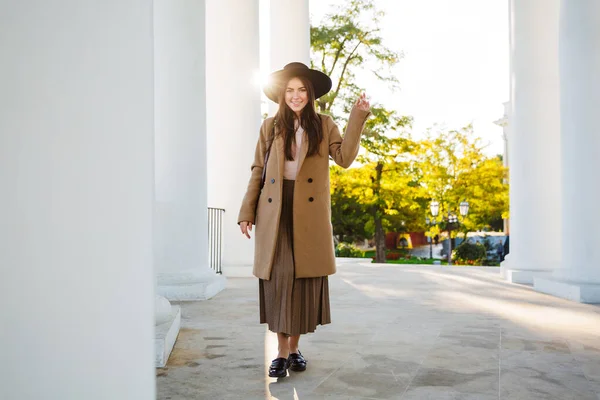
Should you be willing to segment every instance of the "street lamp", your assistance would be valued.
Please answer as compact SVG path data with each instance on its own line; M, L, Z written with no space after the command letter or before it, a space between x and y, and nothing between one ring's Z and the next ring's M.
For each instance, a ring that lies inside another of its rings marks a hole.
M448 265L452 265L452 251L451 232L458 228L459 220L457 215L453 212L448 212L447 220L448 240L449 245L448 248ZM430 210L433 217L431 221L429 217L426 218L426 224L429 226L436 225L437 223L436 218L439 213L439 209L440 205L438 201L432 201L430 205ZM465 200L460 203L459 208L460 215L464 218L468 214L469 208L469 203ZM432 258L432 240L430 236L430 258Z
M456 224L458 221L458 217L453 213L449 213L448 216L448 222L451 224Z
M435 201L432 201L430 205L430 207L431 213L433 217L437 217L439 212L439 202Z
M449 233L448 241L449 245L448 258L448 265L452 265L452 252L451 231L457 229L458 229L459 221L458 216L454 213L449 212L448 217L448 235ZM463 218L468 214L469 208L469 203L465 200L459 204L459 210L460 213Z
M452 230L456 229L456 225L458 221L458 217L454 214L449 212L448 215L448 222L447 226L448 234L448 265L452 265L452 251L451 232Z
M461 202L459 207L461 216L464 218L468 213L469 209L469 203L465 200L466 201Z
M431 219L428 217L426 217L426 226L427 224L429 231L430 229L429 227L433 225L436 225L437 223L435 218ZM430 232L430 234L428 237L428 241L430 245L430 259L433 259L432 254L432 243L433 241Z
M437 225L437 222L435 217L437 217L439 212L439 202L435 201L432 201L430 205L430 210L433 217L431 220L429 217L426 217L426 223L428 227ZM430 234L429 238L428 236L430 247L430 259L433 259L432 254L432 245L433 239Z

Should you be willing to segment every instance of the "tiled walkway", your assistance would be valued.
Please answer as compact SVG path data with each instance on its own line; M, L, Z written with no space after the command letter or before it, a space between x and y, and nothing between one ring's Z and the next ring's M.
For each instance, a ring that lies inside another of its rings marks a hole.
M353 263L339 265L338 273L330 278L333 323L301 339L300 348L309 362L307 370L278 380L266 377L266 369L276 354L276 338L258 323L257 284L255 279L229 279L227 289L209 301L183 304L182 330L167 368L157 370L158 400L207 399L214 400L239 399L373 399L434 400L461 399L477 400L510 399L600 400L600 306L579 304L535 292L531 288L509 284L501 280L498 268L481 268L422 266L390 266Z

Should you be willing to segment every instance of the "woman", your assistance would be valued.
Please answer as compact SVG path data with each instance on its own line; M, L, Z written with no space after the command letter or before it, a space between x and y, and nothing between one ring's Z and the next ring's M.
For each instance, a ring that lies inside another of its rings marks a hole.
M288 369L301 372L306 369L306 360L298 349L300 335L315 331L316 326L330 323L328 275L335 273L335 261L331 221L329 175L329 155L339 165L346 168L352 164L359 150L360 138L365 122L370 113L370 106L364 94L358 99L351 113L344 139L330 116L317 114L314 101L329 92L332 83L328 76L301 63L292 63L271 75L271 83L265 90L265 94L280 106L275 118L267 118L262 125L246 194L243 200L238 220L242 233L249 238L253 225L257 225L253 274L259 279L260 322L267 323L270 330L277 333L279 353L270 366L269 377L285 377ZM266 167L263 186L263 171Z

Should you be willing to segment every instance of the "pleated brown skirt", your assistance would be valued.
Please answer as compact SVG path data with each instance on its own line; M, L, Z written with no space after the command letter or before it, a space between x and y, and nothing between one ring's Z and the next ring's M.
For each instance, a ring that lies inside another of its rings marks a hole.
M293 336L316 331L316 326L331 323L328 280L327 276L314 278L295 278L294 267L293 240L293 197L295 180L283 180L282 207L278 235L270 281L259 279L260 323L267 323L270 331Z

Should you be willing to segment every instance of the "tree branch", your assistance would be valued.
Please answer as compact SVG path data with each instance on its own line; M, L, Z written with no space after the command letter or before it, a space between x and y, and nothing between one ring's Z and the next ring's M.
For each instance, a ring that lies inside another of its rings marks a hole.
M326 109L329 111L333 102L334 99L338 96L345 73L348 66L351 60L355 58L355 54L358 48L362 43L362 41L359 41L346 60L343 67L342 72L338 81L338 84L334 93L332 100L329 104L328 108Z
M347 38L346 36L342 42L341 41L340 47L336 53L334 59L332 67L328 75L331 75L332 74L339 59L341 53L344 48L345 44L347 40Z

